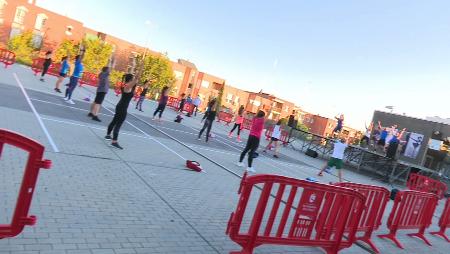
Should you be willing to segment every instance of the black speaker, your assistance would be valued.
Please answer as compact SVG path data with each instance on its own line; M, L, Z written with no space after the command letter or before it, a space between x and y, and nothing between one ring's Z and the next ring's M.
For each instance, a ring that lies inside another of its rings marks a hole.
M396 155L399 143L397 142L391 142L388 146L386 153L386 157L393 159L397 158L396 157Z
M305 153L305 155L310 156L308 157L316 158L318 157L318 153L315 151L311 149L307 149Z

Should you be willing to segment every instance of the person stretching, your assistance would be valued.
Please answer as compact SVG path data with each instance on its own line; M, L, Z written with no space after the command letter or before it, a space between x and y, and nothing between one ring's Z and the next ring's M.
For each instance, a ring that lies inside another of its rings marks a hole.
M91 109L88 115L88 117L92 117L92 120L96 121L101 122L101 121L98 117L99 112L101 107L101 105L106 95L109 90L109 85L110 85L109 81L110 71L109 67L103 67L101 72L98 76L98 83L95 100L94 101L91 106Z
M55 85L55 86L54 90L59 93L62 93L60 89L60 85L62 82L66 77L68 72L69 72L70 66L68 62L69 60L68 56L64 56L61 60L61 68L60 66L59 76Z
M168 91L169 87L168 86L164 86L161 92L161 95L159 101L158 106L154 112L153 115L152 120L154 120L156 115L159 113L159 117L158 120L161 121L161 118L164 110L167 104L168 100Z
M339 139L341 140L337 140L334 144L333 152L329 160L323 167L318 174L318 176L323 176L323 171L329 172L326 170L329 168L335 167L338 171L338 176L339 182L342 182L342 174L341 170L343 165L344 152L348 146L345 139Z
M341 131L343 127L344 117L343 113L342 115L341 113L339 117L336 116L335 118L337 121L337 125L334 129L332 133L332 136L336 135L336 132L338 135Z
M207 115L203 126L198 135L198 140L201 140L201 136L205 129L207 129L206 134L206 142L210 141L209 140L210 132L214 121L216 116L216 111L215 107L216 101L214 98L209 104L208 106L210 109L210 111L206 113Z
M71 77L70 76L70 81L66 90L65 97L64 99L67 103L72 104L76 104L71 100L72 94L78 83L78 80L82 77L83 69L84 68L81 62L81 58L83 58L79 55L78 54L75 58L75 65L73 73Z
M146 95L147 94L150 82L147 79L144 83L144 87L139 96L139 99L137 103L135 109L137 109L142 112L143 112L142 107L142 105L145 99Z
M244 107L242 106L241 106L238 111L238 115L236 117L235 123L233 127L229 133L228 136L230 138L232 138L232 134L235 129L237 128L237 141L241 143L240 132L243 127L242 125L244 120L244 116L243 115L244 111Z
M125 74L123 78L124 86L123 84L121 98L117 104L115 109L115 113L113 118L110 124L108 125L107 134L104 139L110 140L112 139L111 145L119 149L123 149L118 142L118 137L120 129L127 116L127 110L130 102L134 95L134 91L136 87L136 84L139 79L140 70L135 80L133 74ZM114 134L111 138L111 131Z
M278 142L281 136L282 129L281 128L281 120L279 120L275 126L273 128L270 142L268 144L263 151L264 152L265 152L271 148L272 144L274 144L274 153L273 157L278 158L279 158L278 153Z
M246 171L251 172L256 172L254 168L252 167L253 157L255 153L259 146L260 139L264 126L264 118L265 114L264 111L259 110L257 114L253 119L251 128L248 140L246 146L240 156L239 162L236 164L241 167L243 166L243 160L246 154L248 153L248 166L246 170Z
M44 77L52 63L52 51L47 51L45 55L45 59L43 65L43 70L41 76L40 81L45 82Z

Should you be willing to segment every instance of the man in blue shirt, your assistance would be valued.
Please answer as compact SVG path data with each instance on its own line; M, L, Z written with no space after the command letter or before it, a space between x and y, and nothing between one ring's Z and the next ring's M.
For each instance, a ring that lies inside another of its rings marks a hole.
M72 94L78 83L78 81L82 76L84 67L83 66L81 62L81 58L83 58L79 55L78 54L75 58L74 70L72 76L70 77L70 81L66 90L65 98L64 98L67 103L71 104L75 104L71 99Z

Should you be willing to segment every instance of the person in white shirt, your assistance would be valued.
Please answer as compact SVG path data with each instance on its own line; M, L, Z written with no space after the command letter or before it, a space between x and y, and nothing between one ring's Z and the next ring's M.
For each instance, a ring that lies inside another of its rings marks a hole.
M193 104L195 108L193 112L194 112L194 115L195 117L198 111L198 108L201 104L201 100L199 96L198 96L193 100L192 104Z
M274 153L273 157L278 158L279 158L278 153L278 142L281 136L282 129L281 128L281 120L279 120L276 125L274 125L270 141L263 151L264 153L272 147L272 143L274 147Z
M339 182L342 182L342 174L341 170L343 165L344 152L348 146L345 139L339 139L341 140L337 140L334 144L333 152L329 160L320 171L317 176L321 176L323 175L323 171L325 171L329 168L335 167L338 171L338 174Z

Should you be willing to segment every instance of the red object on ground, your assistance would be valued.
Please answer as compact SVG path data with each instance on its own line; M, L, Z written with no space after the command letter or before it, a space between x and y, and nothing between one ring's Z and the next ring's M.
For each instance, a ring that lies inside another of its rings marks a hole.
M196 161L187 160L186 162L186 166L190 169L197 172L201 172L202 170L202 168L200 164Z
M436 232L429 232L434 235L438 235L442 237L449 242L450 242L450 240L445 234L446 229L450 227L450 198L447 198L445 205L445 207L443 211L438 224L440 228L440 230Z
M229 125L232 121L233 115L229 113L221 111L218 114L217 122L218 120L218 122L222 121L226 123L226 125Z
M26 225L34 225L36 222L36 217L32 215L28 215L40 168L50 169L52 161L43 159L44 147L39 143L33 140L11 131L3 129L0 129L0 157L1 155L5 144L17 147L29 153L28 159L25 170L17 201L13 216L10 224L4 224L0 225L0 239L9 237L13 237L21 233Z
M95 87L99 86L98 85L98 75L93 73L88 72L84 72L81 79L79 80L79 84L80 88L82 85L87 85Z
M447 190L447 186L446 184L434 179L415 173L411 173L409 176L408 183L407 181L407 186L410 190L414 190L419 191L431 193L438 195L439 199L443 198Z
M240 194L239 202L235 211L230 216L226 232L232 240L242 247L241 251L230 252L230 254L252 254L255 247L266 244L321 247L329 254L336 254L339 250L351 246L355 239L356 230L364 208L365 198L362 194L350 189L337 186L314 183L297 179L274 175L260 175L248 176L244 174L238 193ZM256 190L256 185L261 186L263 191ZM269 200L273 192L275 196L274 200ZM248 203L257 205L248 208ZM244 218L251 220L244 222Z
M378 249L374 244L371 239L373 231L377 230L382 223L382 220L386 205L389 200L390 192L386 188L377 186L366 185L354 183L349 183L336 183L337 187L338 186L354 189L366 197L366 201L365 204L366 208L363 212L357 228L357 232L362 232L365 234L362 236L356 236L356 240L361 240L368 244L376 253L380 253Z
M4 64L5 68L6 68L10 65L14 64L16 60L16 54L8 50L1 48L0 49L0 62Z
M424 233L425 229L431 225L434 212L438 202L438 197L434 194L410 190L403 191L399 191L396 196L392 210L389 216L387 226L390 231L389 234L379 235L377 237L391 239L400 249L405 249L396 237L396 234L399 229L420 229L417 233L408 234L408 236L421 238L426 244L431 245L431 243L425 238Z

